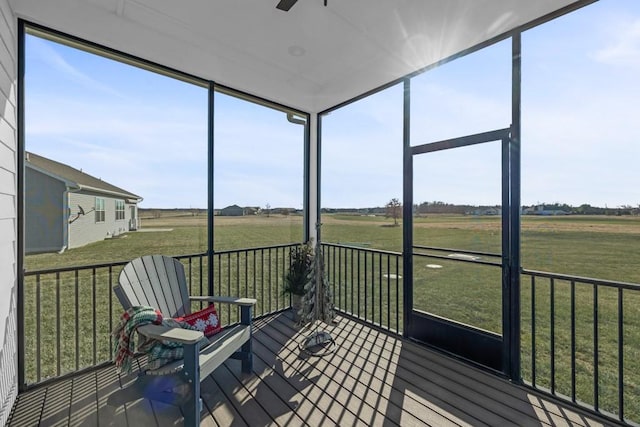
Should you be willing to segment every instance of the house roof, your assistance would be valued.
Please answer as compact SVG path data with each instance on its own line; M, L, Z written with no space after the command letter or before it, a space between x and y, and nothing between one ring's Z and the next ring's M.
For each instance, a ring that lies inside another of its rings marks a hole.
M221 210L240 210L245 209L235 204L233 205L231 205L224 208Z
M46 158L30 152L26 152L25 157L25 166L34 168L58 179L65 182L68 187L75 187L82 190L89 190L122 197L124 198L142 200L142 197L127 191L65 164Z
M514 29L588 3L593 0L329 0L325 8L323 0L299 0L287 13L277 9L278 0L86 0L8 0L17 17L208 80L310 113L322 111L466 51L498 39Z

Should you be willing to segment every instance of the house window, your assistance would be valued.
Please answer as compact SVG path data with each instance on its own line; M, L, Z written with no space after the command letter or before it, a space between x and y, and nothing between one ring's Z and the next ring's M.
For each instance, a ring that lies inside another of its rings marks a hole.
M115 219L118 220L124 220L125 218L125 204L123 200L115 200Z
M96 197L95 202L95 221L98 222L105 222L105 203L103 198L100 198Z

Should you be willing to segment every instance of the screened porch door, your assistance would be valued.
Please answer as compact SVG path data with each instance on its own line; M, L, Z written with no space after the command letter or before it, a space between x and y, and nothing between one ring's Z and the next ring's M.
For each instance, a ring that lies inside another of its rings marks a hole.
M506 372L505 360L508 359L509 345L503 338L510 328L510 257L513 247L510 237L512 218L519 213L511 207L512 186L510 178L510 129L496 131L411 147L411 163L413 211L410 221L410 248L405 242L405 255L410 255L412 272L407 291L411 293L406 335L415 340L433 346L491 369Z

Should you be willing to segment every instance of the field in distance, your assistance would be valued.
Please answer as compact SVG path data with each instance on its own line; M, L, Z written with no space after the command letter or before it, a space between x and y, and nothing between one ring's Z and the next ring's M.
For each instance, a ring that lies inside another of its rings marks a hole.
M522 264L524 268L636 283L640 283L640 270L634 267L640 264L640 216L566 216L523 216L521 239ZM129 260L137 256L152 253L175 255L202 253L207 249L206 213L184 210L153 217L141 217L141 230L157 230L153 232L130 232L121 236L58 253L31 255L26 257L25 267L29 270ZM499 216L478 216L434 214L414 219L413 244L494 253L501 253L501 222ZM214 216L214 246L217 251L301 242L302 238L302 214L282 215ZM393 225L393 219L381 216L334 214L322 214L322 241L400 252L402 248L402 227Z

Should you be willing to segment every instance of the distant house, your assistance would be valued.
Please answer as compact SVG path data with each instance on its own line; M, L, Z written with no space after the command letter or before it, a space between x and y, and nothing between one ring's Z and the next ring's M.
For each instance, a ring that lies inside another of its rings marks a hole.
M549 209L544 206L546 205L535 205L535 206L524 208L522 212L525 215L534 215L547 216L564 215L568 215L571 213L564 210L558 209Z
M25 156L25 253L34 253L61 251L119 235L138 228L138 218L137 205L143 198L69 166L26 151Z
M244 208L234 204L235 205L228 206L220 210L220 211L219 215L224 216L243 216L245 211Z
M252 206L248 206L243 208L243 215L247 216L252 215L256 215L260 213L261 212L261 208L260 207Z
M475 210L465 212L465 214L469 215L480 216L495 216L502 215L502 210L501 208L489 207L490 208L484 207L479 207L481 208L473 209Z

